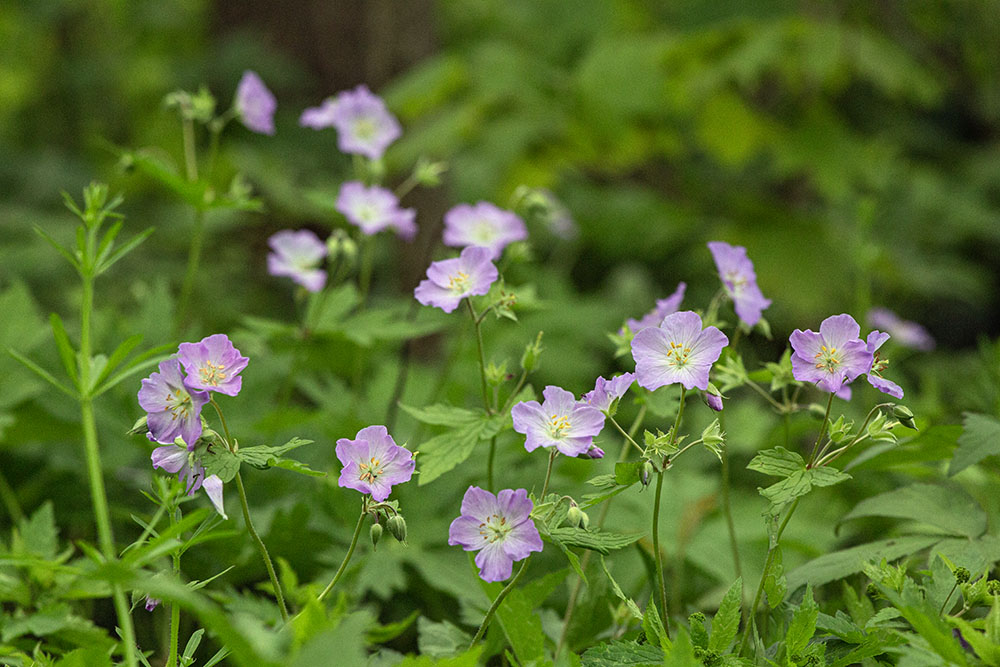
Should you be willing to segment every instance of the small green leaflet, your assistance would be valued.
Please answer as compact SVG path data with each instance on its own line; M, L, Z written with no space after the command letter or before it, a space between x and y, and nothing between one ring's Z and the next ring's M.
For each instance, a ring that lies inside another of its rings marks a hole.
M784 477L784 479L764 489L759 489L760 494L771 502L772 510L808 493L813 487L827 487L851 479L850 475L832 467L807 468L804 460L799 454L786 450L781 446L759 452L746 468L773 476Z
M414 409L404 405L403 409L425 423L451 426L450 430L431 438L419 446L419 486L427 484L466 460L480 442L491 438L510 426L510 414L488 416L485 411L479 410L474 411L443 405L437 405L422 409Z
M709 643L709 650L720 654L726 652L736 637L741 619L742 591L742 578L737 578L724 597L717 612L713 618Z
M202 464L205 468L206 475L216 475L225 483L234 479L242 462L259 469L276 467L311 476L325 476L326 473L313 470L304 464L293 459L285 459L281 455L295 448L312 443L312 441L298 438L294 438L282 446L256 446L241 448L234 453L222 446L213 446L202 457Z

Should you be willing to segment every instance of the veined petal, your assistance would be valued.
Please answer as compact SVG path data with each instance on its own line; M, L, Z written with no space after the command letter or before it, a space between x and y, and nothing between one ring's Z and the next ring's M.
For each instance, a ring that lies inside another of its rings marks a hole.
M526 519L513 528L503 541L503 549L507 556L514 561L518 561L527 557L533 552L539 552L543 550L543 544L538 531L532 519Z
M904 395L902 388L897 384L889 380L873 374L868 374L867 378L870 384L881 392L892 396L898 399L902 399Z
M518 523L526 519L530 514L533 509L533 504L528 497L526 489L503 489L497 493L497 502L501 515L507 519L508 523Z
M217 511L224 519L229 519L224 509L223 498L223 483L219 477L215 475L210 475L204 479L202 485L206 493Z
M842 314L826 318L821 324L820 329L820 334L828 348L835 348L840 349L848 342L854 340L860 340L860 326L849 314Z
M152 465L155 468L160 468L171 473L177 473L187 463L189 452L184 448L173 445L166 445L154 449L151 455Z
M469 516L462 515L454 519L450 525L448 543L450 545L462 545L465 551L471 551L481 549L487 545L488 541L480 528L481 522Z
M485 522L491 515L498 514L500 510L496 496L488 491L475 486L470 486L464 495L461 507L461 514L475 519L480 522Z
M475 563L480 569L480 577L487 582L496 582L506 580L511 576L513 560L504 552L502 543L498 541L486 545L475 558Z
M544 401L541 408L544 412L560 416L567 416L570 414L577 402L573 394L570 392L554 385L547 385L543 391Z

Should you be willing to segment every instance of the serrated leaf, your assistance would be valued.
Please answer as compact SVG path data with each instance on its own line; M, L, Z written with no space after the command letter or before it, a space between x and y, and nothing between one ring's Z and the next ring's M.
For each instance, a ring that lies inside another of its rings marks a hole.
M443 404L435 404L419 408L401 403L398 405L407 413L422 423L450 427L454 428L472 423L481 418L482 412Z
M631 615L637 620L644 621L644 615L637 605L632 599L625 595L619 585L609 572L603 554L600 558L603 570L609 581L616 596L624 602Z
M989 456L1000 454L1000 421L990 416L972 413L965 413L964 417L962 434L958 439L958 445L948 469L948 475L953 476L962 470L981 461Z
M668 637L654 600L651 598L648 602L643 618L642 626L648 640L652 642L653 640L665 651L670 649L671 643Z
M794 612L786 634L786 649L789 656L802 653L815 633L819 609L813 598L811 586L807 585L804 597L800 605Z
M826 466L819 468L795 470L786 478L777 483L758 492L770 501L773 507L778 507L806 494L814 487L827 487L851 479L850 475L834 468Z
M741 618L742 600L742 578L737 578L724 597L717 612L712 621L709 645L709 650L721 653L725 653L734 640L738 631Z
M241 462L241 458L223 446L213 446L206 453L202 455L201 462L204 468L206 476L217 475L224 484L234 479L239 470Z
M24 552L48 560L54 559L58 550L58 529L55 523L52 501L47 501L28 518L22 518L18 523L18 532Z
M469 647L472 637L449 621L434 622L422 616L417 619L418 641L418 647L421 654L436 657L445 657L454 655Z
M615 463L614 480L616 484L626 486L639 482L644 463L643 461L636 461L634 462L625 462Z
M759 452L747 466L747 468L771 476L788 477L795 473L806 469L806 463L802 456L797 453L789 451L779 446Z
M418 449L420 453L418 460L419 478L418 485L425 485L466 460L472 453L479 442L496 434L507 418L505 415L494 415L488 418L483 411L477 414L475 420L436 436L424 442Z
M567 546L581 547L607 555L610 551L620 549L632 544L642 537L641 533L632 536L605 532L598 529L585 530L577 527L561 527L549 530L550 536Z
M919 483L883 493L859 502L841 521L864 517L878 516L908 519L935 526L951 534L974 538L983 534L987 527L987 517L980 505L960 487Z
M783 600L787 591L787 583L783 566L783 557L780 544L774 548L772 559L772 564L764 580L764 592L766 596L768 606L773 609L777 607Z
M281 455L296 448L312 443L314 441L295 437L283 445L277 446L260 446L242 447L237 451L236 456L245 463L259 469L266 469L272 467L278 467L294 472L311 476L325 476L326 473L313 470L303 463L296 460L283 458Z
M881 540L825 554L795 569L788 574L788 591L794 591L807 583L816 587L861 571L866 561L884 558L889 561L917 552L934 544L941 540L941 536L929 535L917 535Z
M659 667L663 664L664 656L662 649L657 646L649 644L639 644L629 641L615 640L608 643L595 646L585 651L581 657L581 667Z

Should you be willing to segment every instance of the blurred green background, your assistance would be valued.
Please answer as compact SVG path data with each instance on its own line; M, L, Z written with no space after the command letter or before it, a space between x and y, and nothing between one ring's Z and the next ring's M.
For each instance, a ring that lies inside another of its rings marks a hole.
M80 292L71 270L30 228L33 223L68 241L75 225L59 196L98 178L125 194L126 236L153 225L157 232L98 285L98 348L107 350L132 333L144 333L144 346L175 342L171 324L193 222L191 212L152 181L118 167L118 149L150 148L178 165L182 162L180 122L161 102L168 92L207 85L225 109L245 68L257 71L278 97L277 136L258 136L233 123L224 133L217 181L221 189L237 171L245 174L266 207L265 213L213 213L191 321L183 341L226 330L252 360L241 399L232 401L232 427L257 444L296 434L317 439L310 464L335 473L331 443L383 418L398 373L398 339L363 346L342 337L308 347L310 376L296 377L291 343L245 318L295 319L288 283L265 276L266 237L282 228L309 227L321 233L345 226L328 201L351 172L331 130L318 133L296 125L302 109L361 82L383 95L404 126L404 135L386 154L391 183L400 183L419 155L449 162L443 189L417 191L403 202L418 209L419 238L411 245L384 238L377 251L374 302L404 307L431 258L440 256L441 215L455 203L488 199L505 207L520 184L548 189L566 204L579 232L565 241L532 229L535 261L509 267L511 283L533 283L538 300L521 314L521 324L488 323L491 356L516 363L523 345L544 329L546 350L535 387L553 383L582 394L599 374L630 368L631 359L616 360L606 335L687 281L686 308L703 308L719 285L705 242L718 239L749 248L775 338L756 347L760 361L777 359L792 328L815 329L827 315L885 306L930 328L939 351L895 358L892 373L920 418L956 424L964 410L1000 412L1000 229L1000 1L787 2L441 0L277 3L228 0L13 0L0 5L0 339L58 369L44 317L55 310L73 327ZM26 509L53 497L65 537L93 538L88 504L79 502L82 473L76 410L7 359L0 359L0 461ZM442 544L462 490L478 471L468 466L430 487L400 491L424 504L407 552L387 547L356 576L356 592L448 613L450 597L465 596L463 555ZM358 500L327 482L306 489L299 480L276 470L248 481L273 553L290 560L303 580L319 577L340 559ZM697 504L715 489L716 465L706 458L677 479L667 514L696 571L683 594L694 600L707 589L728 583L722 519ZM138 532L129 511L148 511L136 490L148 486L148 444L122 435L138 415L137 380L101 399L99 419L120 541ZM730 416L740 524L751 561L764 553L757 478L741 469L755 450L777 438L778 420L743 395ZM440 373L450 345L434 337L417 344L404 401L419 406L438 399L474 406L479 382L471 344L460 348L447 386ZM502 484L528 487L540 478L539 465L511 438L501 443ZM851 506L853 488L794 527L802 558L830 549L836 538L810 530L835 508ZM264 575L245 539L228 585L259 581ZM230 547L207 545L187 560L192 575L209 576ZM644 497L619 504L622 530L643 530L650 501ZM396 438L416 446L429 435L401 415ZM560 471L563 483L582 482L591 464L573 460ZM890 477L860 475L874 491L892 487ZM816 426L801 414L796 434ZM368 372L361 391L355 381L362 363Z

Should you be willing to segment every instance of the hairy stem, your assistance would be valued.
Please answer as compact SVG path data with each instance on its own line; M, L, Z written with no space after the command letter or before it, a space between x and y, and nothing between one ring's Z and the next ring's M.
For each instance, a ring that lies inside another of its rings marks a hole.
M523 561L517 572L507 585L503 589L493 602L476 634L469 645L470 650L480 640L485 633L496 611L502 602L512 589L526 568L528 558L526 557Z
M251 519L246 494L241 475L238 471L235 477L237 485L246 526L260 553L263 560L276 597L283 620L287 622L289 617L282 590L266 547L256 530Z
M811 468L815 463L821 441L825 435L829 423L829 419L833 400L835 394L831 392L826 409L825 414L821 428L813 449L808 466L806 467Z

